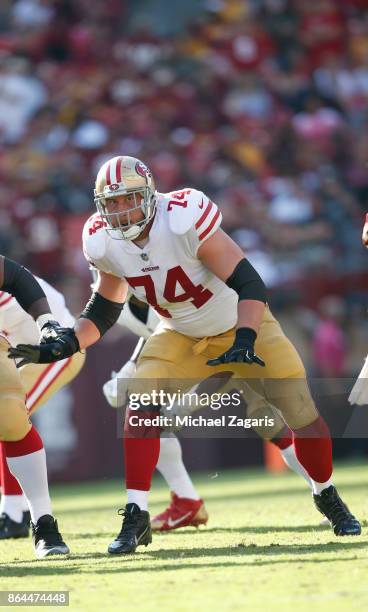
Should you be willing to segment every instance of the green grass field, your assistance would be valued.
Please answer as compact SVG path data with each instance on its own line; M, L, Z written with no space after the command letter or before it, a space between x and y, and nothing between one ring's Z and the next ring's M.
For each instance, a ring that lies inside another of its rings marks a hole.
M304 482L292 474L268 475L259 470L203 474L195 479L210 514L208 526L199 530L192 528L155 536L152 545L129 557L109 557L106 553L107 545L120 529L120 520L115 509L124 504L120 482L104 482L52 487L54 509L62 532L72 551L70 558L34 559L30 540L13 540L0 543L0 588L4 590L70 590L70 610L162 610L166 611L213 610L312 610L368 610L368 467L364 465L337 466L334 480L347 502L363 522L363 533L361 537L336 538L328 528L319 527L320 516L315 510ZM169 496L161 481L156 481L151 498L151 512L162 509Z

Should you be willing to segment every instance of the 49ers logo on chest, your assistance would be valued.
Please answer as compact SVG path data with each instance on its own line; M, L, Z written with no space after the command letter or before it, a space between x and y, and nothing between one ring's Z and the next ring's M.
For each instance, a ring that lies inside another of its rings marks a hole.
M192 303L195 308L199 309L214 295L209 289L205 289L202 284L194 285L184 270L181 266L176 266L168 270L163 294L163 298L168 302L173 303L188 301ZM156 292L153 279L150 274L133 277L126 277L127 281L132 288L143 287L147 301L160 315L171 319L172 317L169 311L158 304ZM182 293L176 294L178 284L183 289Z

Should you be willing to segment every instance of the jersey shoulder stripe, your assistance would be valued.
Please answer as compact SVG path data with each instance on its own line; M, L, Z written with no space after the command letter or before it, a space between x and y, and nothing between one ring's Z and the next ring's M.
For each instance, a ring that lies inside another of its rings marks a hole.
M162 194L167 203L166 211L169 216L169 224L171 229L175 234L182 235L192 232L196 235L199 241L203 240L216 231L221 223L222 218L217 206L201 191L191 188L186 188L180 191L172 192L166 194Z
M96 213L89 217L84 226L82 235L83 251L86 258L91 264L101 259L106 255L107 247L107 234L104 230L106 224L98 213Z
M211 219L206 228L200 231L202 232L198 235L199 242L200 241L201 242L217 231L217 230L220 226L222 221L222 216L219 210L217 208L214 215L212 215Z

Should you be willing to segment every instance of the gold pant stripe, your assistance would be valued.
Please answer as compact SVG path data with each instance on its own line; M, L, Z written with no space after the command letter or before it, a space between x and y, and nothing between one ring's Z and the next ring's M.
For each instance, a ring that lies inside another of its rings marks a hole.
M85 360L85 353L78 352L71 357L61 362L56 362L52 364L28 364L19 369L22 383L26 393L28 411L31 414L42 405L48 401L55 393L74 379L83 367Z

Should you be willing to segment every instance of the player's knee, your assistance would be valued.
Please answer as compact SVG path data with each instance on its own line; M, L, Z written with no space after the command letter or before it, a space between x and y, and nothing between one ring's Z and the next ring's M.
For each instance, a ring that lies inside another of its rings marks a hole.
M297 429L309 425L318 418L319 414L312 397L306 379L304 378L267 381L267 398L280 412L284 420L291 429Z
M258 401L255 405L248 405L247 410L247 418L252 418L254 432L255 431L262 439L269 440L277 436L278 433L283 430L285 426L285 422L278 411L269 403L263 399L263 402Z
M21 397L2 395L0 401L0 441L18 441L25 437L31 426L24 401Z

